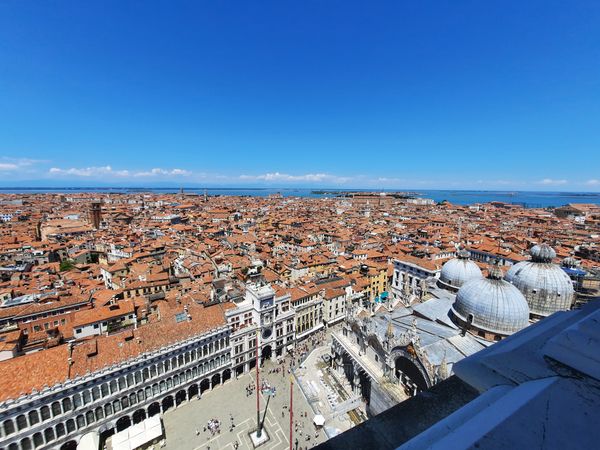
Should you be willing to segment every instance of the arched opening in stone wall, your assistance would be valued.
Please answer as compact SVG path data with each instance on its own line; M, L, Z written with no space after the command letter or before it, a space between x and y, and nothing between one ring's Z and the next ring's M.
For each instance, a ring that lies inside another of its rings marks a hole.
M126 416L119 418L116 424L117 431L119 432L124 430L130 426L131 426L131 421L129 417L127 416Z
M261 366L264 361L269 359L270 360L272 356L272 348L270 345L266 345L268 346L263 347L261 354Z
M163 412L165 412L169 409L173 407L174 405L173 397L169 395L162 400L162 408Z
M160 414L160 404L157 402L153 402L148 408L148 416L153 416L157 414Z
M141 422L146 419L146 414L145 410L141 409L137 410L136 410L133 415L133 423L136 424Z
M428 383L420 369L416 365L415 363L405 356L398 356L395 361L395 376L399 381L408 391L411 396L428 388Z
M185 390L181 390L177 392L175 398L175 404L178 406L187 399Z

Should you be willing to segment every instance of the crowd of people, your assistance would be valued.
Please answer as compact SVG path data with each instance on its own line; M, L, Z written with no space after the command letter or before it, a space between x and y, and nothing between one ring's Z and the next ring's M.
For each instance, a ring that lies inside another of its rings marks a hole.
M218 419L214 418L215 419L210 419L207 423L207 424L203 431L205 432L208 430L211 434L213 436L216 434L220 434L220 427L221 423Z
M246 397L253 395L256 386L255 383L249 383L246 387Z

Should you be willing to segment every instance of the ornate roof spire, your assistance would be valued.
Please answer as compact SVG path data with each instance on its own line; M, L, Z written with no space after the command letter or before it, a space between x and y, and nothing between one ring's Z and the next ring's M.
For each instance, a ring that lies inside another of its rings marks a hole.
M390 319L389 321L388 319L388 324L387 329L385 334L386 340L391 341L394 337L394 332L392 324Z

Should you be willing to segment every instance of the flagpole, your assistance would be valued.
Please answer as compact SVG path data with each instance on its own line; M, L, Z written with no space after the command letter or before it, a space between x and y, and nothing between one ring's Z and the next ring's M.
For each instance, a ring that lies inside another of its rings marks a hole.
M259 330L257 327L256 334L256 346L255 344L256 350L256 396L257 418L257 435L256 433L257 438L260 438L262 433L261 427L260 414L260 395L259 372Z
M294 376L290 375L290 405L289 409L290 417L290 425L289 423L290 429L289 433L290 437L289 440L290 446L290 450L292 450L293 440L293 388L294 384L293 381L293 377Z

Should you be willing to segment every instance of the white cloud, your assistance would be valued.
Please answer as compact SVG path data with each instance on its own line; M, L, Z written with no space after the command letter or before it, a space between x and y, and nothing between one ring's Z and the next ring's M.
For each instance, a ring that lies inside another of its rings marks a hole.
M600 186L600 179L589 179L585 184L589 186Z
M376 179L375 182L386 183L402 183L406 181L400 178L388 177L380 177Z
M45 162L47 161L24 158L4 157L0 157L0 171L8 171L21 170L27 168L36 164Z
M69 168L65 169L54 167L50 168L48 172L52 175L86 177L111 176L126 177L130 175L129 170L115 170L110 166L95 166L83 168Z
M180 176L187 176L191 174L189 171L181 169L170 169L154 168L149 171L136 171L124 169L120 170L114 170L111 166L107 165L108 166L94 166L82 168L61 168L53 167L49 169L49 174L55 176L70 176L90 178L94 178L104 176L110 176L123 178L132 177L157 177Z
M556 179L546 178L539 181L538 184L545 185L552 185L556 186L560 185L564 185L568 183L568 181L564 179Z
M344 177L323 173L312 173L300 175L294 175L276 172L257 175L240 175L239 179L246 181L286 182L291 182L326 183L343 184L351 180L351 177Z
M186 170L176 168L171 170L159 168L154 168L149 171L143 171L134 173L134 176L138 177L157 176L187 176L191 175L191 172Z
M17 169L19 167L17 164L9 163L0 163L0 171L9 171Z

